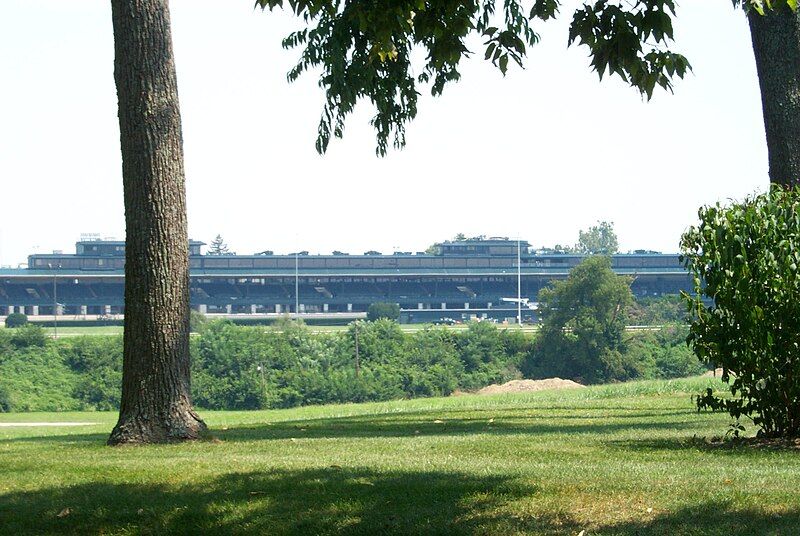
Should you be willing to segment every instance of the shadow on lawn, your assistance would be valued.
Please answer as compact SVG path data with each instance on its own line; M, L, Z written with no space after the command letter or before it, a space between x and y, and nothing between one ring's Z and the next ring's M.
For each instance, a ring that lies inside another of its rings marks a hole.
M480 434L537 436L552 434L609 434L630 429L641 430L667 429L674 430L697 426L689 419L673 418L679 415L685 417L690 416L690 412L682 412L671 415L658 414L663 420L652 421L612 417L595 416L582 418L587 422L579 423L572 417L565 419L570 422L560 422L560 417L506 417L501 414L496 419L484 418L449 418L438 419L436 412L410 413L386 416L373 415L275 422L249 426L242 426L211 430L214 435L224 441L276 440L292 438L361 438L384 437L452 436Z
M549 535L576 534L585 528L588 534L640 535L644 534L697 535L794 534L800 524L800 515L796 510L776 517L759 511L731 510L723 504L706 503L649 519L598 526L583 526L570 517L569 510L582 505L567 502L555 513L533 514L537 500L537 488L506 477L492 476L479 477L441 472L378 472L364 469L332 468L229 474L193 485L178 486L131 484L92 483L69 487L0 494L0 534L86 534L111 533L156 534L497 534L521 533ZM512 503L524 500L525 504L518 508Z
M532 415L526 414L510 415L506 412L486 413L484 417L462 418L451 418L447 412L429 411L377 414L270 422L252 425L211 428L211 435L225 441L283 440L291 438L304 438L309 439L438 436L458 436L478 434L509 435L586 434L607 434L634 429L638 431L663 429L678 430L694 426L694 410L672 411L640 411L617 414L607 414L577 415L573 413ZM107 440L107 434L71 434L57 435L29 436L0 440L0 444L12 442L103 443Z

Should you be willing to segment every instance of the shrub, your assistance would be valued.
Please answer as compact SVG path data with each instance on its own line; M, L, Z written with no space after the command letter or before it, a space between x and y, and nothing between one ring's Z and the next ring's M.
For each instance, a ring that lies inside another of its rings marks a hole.
M40 326L35 324L27 324L15 329L10 338L10 341L13 346L17 348L40 347L44 347L48 339L44 329Z
M398 304L394 303L381 302L372 303L368 308L367 317L368 321L373 321L381 319L398 320L400 316L400 308Z
M686 231L681 242L683 260L693 276L694 294L686 297L693 318L689 340L698 357L711 365L723 367L722 380L729 384L732 397L716 397L710 388L697 399L699 408L726 410L737 422L741 416L748 416L759 429L759 436L796 437L800 435L800 357L796 344L800 337L800 216L800 193L796 190L784 190L775 186L771 191L725 207L718 205L701 208L699 212L700 224Z
M5 320L5 324L7 328L15 328L20 327L28 323L28 319L26 315L21 313L12 313L7 316Z

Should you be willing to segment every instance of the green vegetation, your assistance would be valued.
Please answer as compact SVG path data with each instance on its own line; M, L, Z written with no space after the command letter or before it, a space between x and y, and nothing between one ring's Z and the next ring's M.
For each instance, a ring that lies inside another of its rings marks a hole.
M393 321L359 322L343 328L318 332L303 324L285 319L271 328L238 326L226 321L211 321L201 325L201 332L191 340L193 396L198 406L208 409L260 409L343 402L359 402L448 395L456 390L469 391L523 376L534 378L551 375L552 370L544 368L535 344L538 334L482 322L453 327L417 326L409 332ZM13 330L0 329L0 407L3 411L102 410L118 408L122 366L122 338L118 336L67 337L52 341L41 328L33 324ZM625 358L637 363L637 378L683 377L702 369L685 344L686 329L675 327L652 332L635 332L624 334ZM356 336L358 340L358 371L356 363Z
M586 254L592 254L611 255L618 252L618 238L613 227L613 222L598 221L596 226L591 227L585 231L583 230L579 231L579 240L575 249L577 253Z
M700 226L689 229L682 239L682 249L687 265L694 277L695 295L687 298L693 318L690 341L697 355L706 362L723 368L723 380L730 382L731 397L719 397L709 391L699 399L699 407L727 410L733 418L750 417L763 436L800 437L800 357L797 352L800 335L800 280L798 276L800 224L800 191L775 187L769 192L723 208L720 204L700 209Z
M400 307L397 303L377 302L370 305L367 312L367 318L369 321L373 321L381 319L398 320L400 317Z
M217 441L113 450L103 445L117 415L104 413L2 415L0 421L87 421L99 424L84 427L0 428L0 534L223 534L232 533L299 534L478 534L590 535L739 536L758 534L795 534L800 523L800 457L788 448L755 449L741 443L706 441L724 425L725 415L696 413L688 393L723 386L712 378L620 384L575 390L480 397L475 396L251 412L202 412Z
M536 345L537 358L531 369L532 375L568 377L590 383L630 379L644 376L642 362L631 359L625 351L623 336L625 325L625 310L633 301L629 278L616 275L612 270L610 256L590 256L573 269L565 281L555 281L539 293L540 311L543 321L541 333Z
M8 328L14 328L22 326L28 323L28 319L26 315L21 313L11 313L6 317L5 322L5 326Z

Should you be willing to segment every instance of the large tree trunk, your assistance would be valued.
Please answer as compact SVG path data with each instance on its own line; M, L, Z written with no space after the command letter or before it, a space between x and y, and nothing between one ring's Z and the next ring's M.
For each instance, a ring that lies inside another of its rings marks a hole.
M192 408L190 391L189 340L189 278L187 221L181 124L167 0L111 0L115 43L115 78L118 96L126 226L125 308L123 379L120 418L109 439L109 444L166 442L198 438L207 428Z
M752 10L748 14L762 98L762 103L769 157L770 182L788 186L800 184L800 152L798 142L800 138L800 15L784 6L779 10L769 11L763 16Z

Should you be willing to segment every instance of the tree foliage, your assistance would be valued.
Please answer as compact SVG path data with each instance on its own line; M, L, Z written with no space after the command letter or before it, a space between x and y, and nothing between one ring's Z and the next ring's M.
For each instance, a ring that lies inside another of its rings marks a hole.
M602 221L598 221L596 225L591 227L587 230L583 230L579 231L579 239L574 251L583 254L592 254L611 255L618 252L618 239L613 227L613 222Z
M641 375L635 364L626 358L623 338L626 307L633 301L629 278L616 275L611 268L610 257L594 256L586 259L572 270L566 280L556 282L539 293L540 311L543 322L537 346L537 358L536 367L539 375L555 375L593 383L611 380L623 380Z
M444 0L256 0L256 5L264 9L288 6L307 26L283 39L284 48L301 48L300 59L287 75L291 82L307 71L321 69L319 84L325 89L326 99L318 129L317 150L325 153L332 136L342 138L345 120L361 97L369 99L376 111L371 121L377 133L377 154L385 154L390 143L398 149L405 144L405 124L416 116L420 87L428 85L433 96L440 95L447 84L460 79L459 64L472 53L465 42L473 33L484 40L483 56L506 75L510 61L522 67L528 48L539 41L534 25L558 16L560 0L474 0L463 2ZM672 17L675 13L674 0L598 0L581 5L573 14L567 42L586 46L590 54L592 67L601 78L606 74L616 75L650 99L657 86L671 91L674 77L682 78L691 67L685 57L667 49L673 38ZM425 57L420 65L414 65L413 57ZM422 49L421 56L412 53L417 48Z
M232 254L229 249L222 236L218 234L212 241L206 254L209 255L227 255Z
M397 303L379 302L374 302L368 308L367 315L367 319L371 321L381 319L398 320L400 316L400 307Z
M28 323L28 319L26 315L21 313L12 313L7 316L5 320L5 324L7 328L14 328L22 326Z
M737 420L743 416L751 418L762 436L800 436L800 355L797 350L800 339L800 278L797 273L800 262L800 191L774 187L769 193L751 197L740 203L704 207L699 210L700 224L686 231L681 242L683 259L694 279L694 295L685 295L693 321L689 341L698 357L710 365L723 367L723 380L729 383L732 397L719 397L709 391L699 397L698 407L724 410Z

